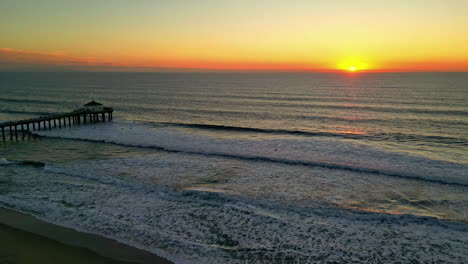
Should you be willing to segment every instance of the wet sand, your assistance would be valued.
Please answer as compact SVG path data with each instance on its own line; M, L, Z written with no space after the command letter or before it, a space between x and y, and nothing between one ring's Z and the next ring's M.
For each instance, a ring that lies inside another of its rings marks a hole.
M172 262L150 253L121 243L116 241L95 235L81 232L71 229L47 223L39 220L29 215L16 212L11 210L0 208L0 264L36 264L40 263L57 264L61 263L76 264L81 263L94 264L108 264L112 263L121 264L139 263L144 264L171 264Z

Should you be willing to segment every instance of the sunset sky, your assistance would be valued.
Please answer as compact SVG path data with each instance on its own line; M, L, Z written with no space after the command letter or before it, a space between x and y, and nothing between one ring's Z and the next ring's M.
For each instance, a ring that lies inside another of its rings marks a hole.
M354 66L356 70L383 71L468 71L468 0L357 0L353 1L335 0L197 0L110 0L106 1L88 0L0 0L0 70L165 70L190 69L213 70L275 70L324 71L347 70Z

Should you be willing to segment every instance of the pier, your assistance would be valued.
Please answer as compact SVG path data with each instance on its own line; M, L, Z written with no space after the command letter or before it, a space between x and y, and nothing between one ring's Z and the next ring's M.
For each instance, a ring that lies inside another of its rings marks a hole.
M0 127L2 135L2 140L6 142L7 138L6 133L9 132L9 140L19 139L18 133L23 139L27 136L30 136L30 132L34 130L48 130L55 128L70 127L74 125L79 125L92 124L102 122L111 121L113 118L113 109L110 107L105 107L98 103L94 101L84 105L83 108L67 113L53 114L37 118L0 123Z

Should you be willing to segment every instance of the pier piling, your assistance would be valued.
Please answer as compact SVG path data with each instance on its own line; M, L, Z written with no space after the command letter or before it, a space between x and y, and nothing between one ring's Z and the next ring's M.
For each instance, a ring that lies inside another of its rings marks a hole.
M18 126L20 127L23 140L27 135L29 139L31 137L30 131L36 130L57 128L57 121L58 123L58 128L67 127L67 117L68 119L68 126L84 124L91 124L99 122L99 119L102 119L102 123L106 121L106 113L108 122L113 119L113 109L109 107L103 107L101 110L95 111L84 109L62 114L53 114L49 116L42 117L25 120L13 121L2 123L0 125L2 135L1 139L5 142L7 137L6 134L7 132L5 128L8 128L10 140L14 139L18 140ZM102 118L98 118L100 114Z

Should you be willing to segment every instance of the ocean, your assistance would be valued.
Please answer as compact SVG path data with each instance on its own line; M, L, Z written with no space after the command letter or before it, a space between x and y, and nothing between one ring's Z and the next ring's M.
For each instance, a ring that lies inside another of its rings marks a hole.
M17 120L77 109L89 101L92 92L97 101L114 108L114 120L109 122L33 132L37 137L26 140L0 142L0 206L33 215L45 221L108 237L152 252L178 263L468 263L468 73L70 73L0 73L0 121Z

